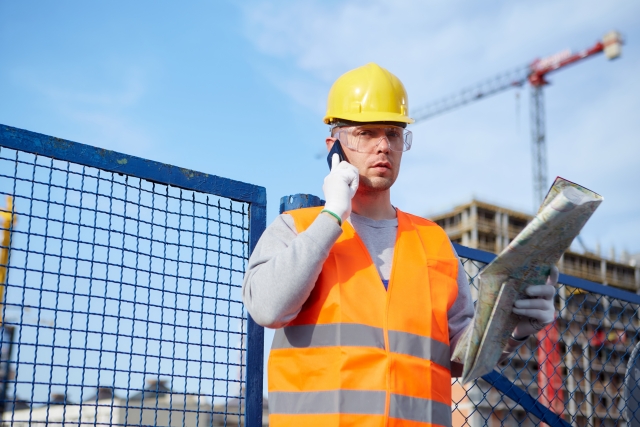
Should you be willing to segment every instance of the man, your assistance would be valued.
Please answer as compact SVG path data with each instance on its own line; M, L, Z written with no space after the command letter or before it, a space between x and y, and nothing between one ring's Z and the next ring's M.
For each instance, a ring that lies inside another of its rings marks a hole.
M474 311L466 275L445 232L433 222L401 211L391 204L390 190L398 175L403 152L412 147L412 133L405 128L410 122L406 92L400 80L388 71L372 63L346 73L335 82L330 91L325 122L331 126L331 134L325 140L328 151L336 144L342 144L347 160L340 162L336 153L323 186L325 207L295 210L279 216L264 232L250 259L243 286L243 300L256 323L276 330L269 361L270 426L447 426L451 424L451 375L461 367L450 361L453 349L472 321ZM557 269L546 285L527 288L530 298L515 302L513 311L522 317L503 356L513 352L528 336L554 320L553 298ZM424 183L425 194L433 183Z

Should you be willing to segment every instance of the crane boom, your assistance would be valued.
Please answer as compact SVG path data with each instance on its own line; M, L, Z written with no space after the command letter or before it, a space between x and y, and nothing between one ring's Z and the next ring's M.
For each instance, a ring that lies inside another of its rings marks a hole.
M515 87L521 87L528 82L531 86L531 120L534 209L540 204L546 194L547 186L546 143L543 94L542 87L548 83L544 77L550 73L599 53L603 51L608 59L614 59L620 56L621 51L622 39L619 33L613 31L606 34L603 39L591 47L577 53L573 53L568 49L548 57L534 60L530 64L499 75L493 78L488 79L454 94L418 108L414 113L415 123L421 122L470 103Z
M523 86L527 81L530 71L530 66L526 65L499 75L481 82L477 84L466 88L459 92L423 106L417 109L413 114L416 123L423 121L470 103L504 91L511 88Z

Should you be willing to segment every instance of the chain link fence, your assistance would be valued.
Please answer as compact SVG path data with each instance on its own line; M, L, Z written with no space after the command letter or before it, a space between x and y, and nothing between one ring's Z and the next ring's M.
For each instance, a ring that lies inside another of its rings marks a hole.
M0 248L8 254L2 311L2 343L3 364L0 392L4 425L188 425L192 426L245 425L248 330L247 315L242 305L241 285L254 234L264 229L264 189L3 126L0 138L0 207L16 221L0 230L10 243ZM262 346L260 342L256 374L262 376Z
M622 393L626 370L626 365L633 349L640 340L638 332L640 322L638 296L633 294L589 282L589 289L581 288L574 277L562 275L555 299L558 317L554 325L529 338L513 357L499 365L498 370L516 387L520 388L572 426L627 426L623 413L627 406ZM530 412L530 405L518 403L492 386L482 378L464 387L457 379L453 384L454 426L538 426L541 420ZM485 253L480 257L474 256L478 251L459 251L470 255L462 258L465 270L468 274L474 296L477 297L477 275L492 255Z

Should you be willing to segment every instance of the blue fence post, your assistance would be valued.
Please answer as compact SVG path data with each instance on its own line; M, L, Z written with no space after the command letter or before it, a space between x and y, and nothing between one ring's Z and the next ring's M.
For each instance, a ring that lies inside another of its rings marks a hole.
M325 201L314 195L308 194L294 194L296 195L286 196L282 197L280 201L280 213L291 210L303 208L313 207L320 206L324 205Z
M254 322L251 316L247 313L248 320L247 359L245 423L246 427L262 427L263 403L263 387L264 335L264 328ZM262 205L252 204L250 208L250 224L249 247L251 253L255 247L266 226L266 204Z

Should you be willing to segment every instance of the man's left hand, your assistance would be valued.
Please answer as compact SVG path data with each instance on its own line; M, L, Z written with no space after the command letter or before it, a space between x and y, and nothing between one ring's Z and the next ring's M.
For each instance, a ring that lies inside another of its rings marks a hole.
M545 285L528 286L525 291L528 297L515 302L512 312L522 317L512 334L515 339L521 340L532 334L535 334L554 321L556 317L556 311L554 305L554 298L559 275L558 267L552 266L550 274Z

